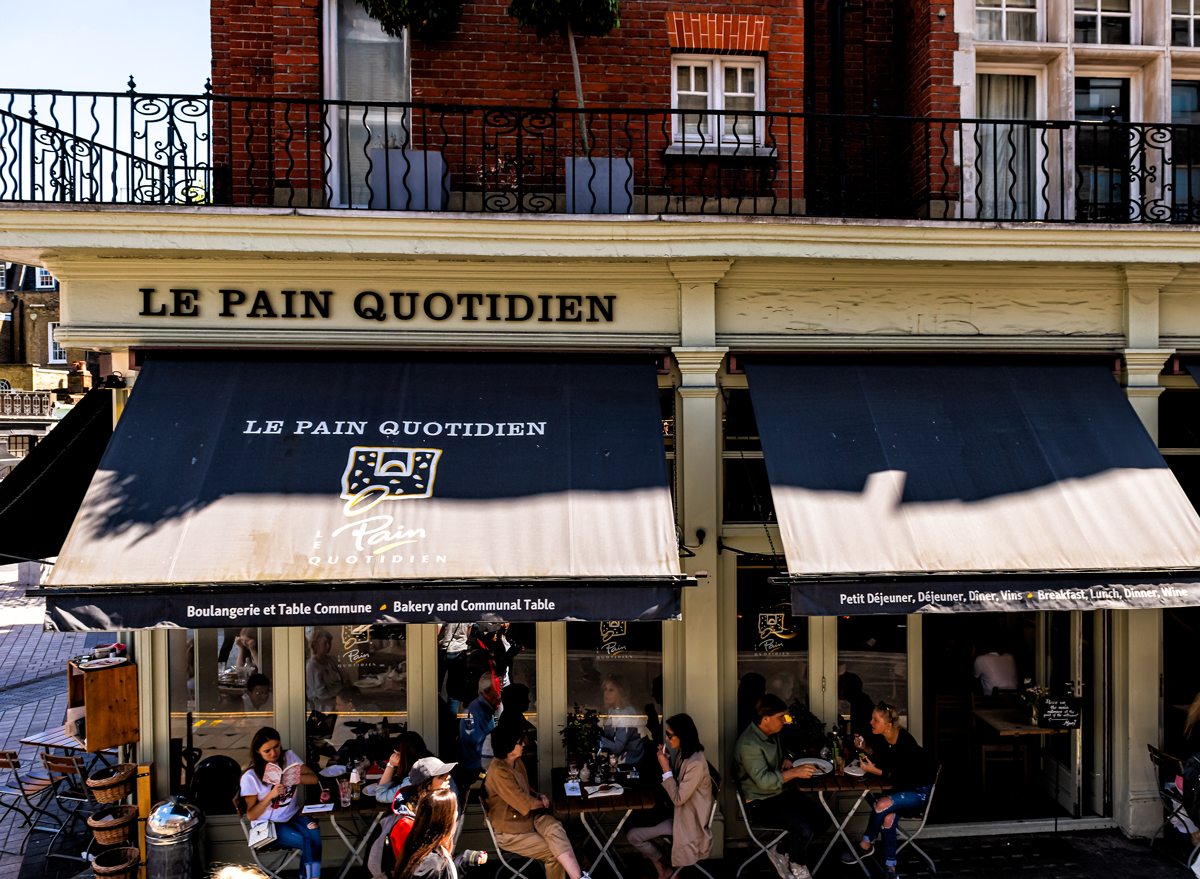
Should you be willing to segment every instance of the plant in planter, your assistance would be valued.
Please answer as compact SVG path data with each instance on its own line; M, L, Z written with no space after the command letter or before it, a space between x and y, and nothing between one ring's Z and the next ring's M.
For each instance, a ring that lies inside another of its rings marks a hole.
M435 41L447 39L458 28L465 0L357 0L371 18L378 22L385 33L393 37L400 38L406 29L413 39L425 41Z
M566 723L561 728L561 740L568 759L573 760L587 761L597 752L602 736L597 711L589 709L583 709L576 703L573 707L573 711L567 715Z
M786 748L798 756L818 756L827 742L826 726L819 719L800 703L799 699L794 699L788 710L792 721L783 728L781 736Z
M619 0L511 0L506 12L522 26L533 28L539 39L546 40L554 36L565 37L571 55L578 108L582 110L585 104L575 37L603 37L620 26ZM594 157L587 136L587 117L581 113L578 117L579 132L583 155L566 159L566 192L568 212L628 213L632 206L633 162L627 157Z

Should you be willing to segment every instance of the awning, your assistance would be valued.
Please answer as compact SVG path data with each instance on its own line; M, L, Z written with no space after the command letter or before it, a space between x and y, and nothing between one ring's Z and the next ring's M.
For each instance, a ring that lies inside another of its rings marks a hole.
M70 630L216 625L268 620L274 625L475 620L662 619L679 617L680 574L654 367L648 358L551 358L510 356L468 359L437 356L348 360L318 358L150 359L145 365L49 581L46 625Z
M0 564L51 558L59 554L112 433L113 411L112 390L98 387L87 393L10 472L0 484Z
M1200 520L1108 369L1098 364L941 358L862 359L858 360L751 360L747 375L784 547L796 614L842 614L1200 605Z

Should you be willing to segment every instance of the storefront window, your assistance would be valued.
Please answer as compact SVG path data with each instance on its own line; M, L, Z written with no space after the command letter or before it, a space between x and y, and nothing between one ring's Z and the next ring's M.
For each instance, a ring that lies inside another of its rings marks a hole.
M601 748L617 754L621 763L635 764L652 757L655 745L661 741L662 703L662 627L660 622L603 621L567 623L567 705L598 711L603 734Z
M247 762L252 736L263 726L275 726L272 657L272 628L233 628L173 630L168 634L170 694L170 784L172 793L187 792L206 814L232 814L234 798L243 764Z
M723 429L724 520L731 523L748 522L775 522L775 513L760 439L748 389L726 390Z
M406 629L404 625L345 625L305 627L305 697L307 710L326 716L310 721L310 757L338 758L338 762L349 763L369 756L378 759L369 746L371 738L395 735L400 728L407 725L407 674Z
M768 578L779 573L769 557L744 557L738 569L737 616L737 726L740 734L751 722L757 701L765 693L777 694L797 714L808 707L809 666L807 617L792 617L789 587L769 585Z
M906 616L871 616L840 617L837 624L839 713L843 723L850 721L854 727L869 721L869 714L860 718L859 704L886 702L899 709L902 727L908 725L908 669Z

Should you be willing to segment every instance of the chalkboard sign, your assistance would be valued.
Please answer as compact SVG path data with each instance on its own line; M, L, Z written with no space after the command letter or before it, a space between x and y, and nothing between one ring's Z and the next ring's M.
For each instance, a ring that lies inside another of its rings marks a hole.
M1042 703L1039 726L1054 729L1079 729L1081 724L1082 700L1078 698L1052 699L1047 697Z

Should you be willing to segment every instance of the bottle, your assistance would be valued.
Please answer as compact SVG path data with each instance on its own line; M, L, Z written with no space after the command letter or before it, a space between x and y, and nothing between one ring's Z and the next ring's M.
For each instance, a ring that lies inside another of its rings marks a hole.
M360 777L357 769L353 769L350 777L351 799L353 800L357 800L361 798L361 786Z

